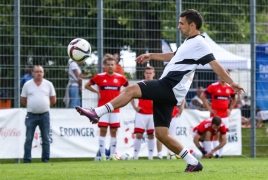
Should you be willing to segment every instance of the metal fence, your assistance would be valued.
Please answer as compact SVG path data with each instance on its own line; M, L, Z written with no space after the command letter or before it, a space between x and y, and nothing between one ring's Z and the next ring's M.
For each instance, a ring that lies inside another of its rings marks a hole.
M0 0L0 70L1 106L20 107L19 97L21 88L20 78L24 75L27 65L43 65L45 69L45 78L53 82L57 92L57 103L54 108L64 108L63 100L65 89L68 79L66 70L68 66L67 45L74 38L81 37L89 41L92 47L92 54L90 60L94 64L87 63L81 66L83 73L95 73L98 69L98 60L106 53L121 53L120 64L124 67L127 79L142 79L144 65L135 65L134 60L137 55L147 52L162 52L161 39L169 43L173 51L184 41L177 29L180 11L189 8L197 9L202 15L205 21L200 33L207 33L214 42L213 47L230 71L231 76L245 87L247 95L253 98L253 102L257 100L254 93L258 93L258 88L255 92L255 80L249 81L253 74L258 73L258 67L249 68L256 63L255 58L252 59L251 52L255 54L255 50L249 45L268 43L268 0L253 1L235 0L230 1L202 0L190 0L186 1L174 0L138 0L134 1L128 0L72 0L55 1L45 0L41 1L31 0ZM188 103L195 94L196 88L200 85L204 87L217 80L217 76L208 68L199 68L196 73L191 89L187 96ZM163 69L163 64L153 60L148 63L156 68L158 79ZM264 78L258 82L267 83ZM263 90L265 95L268 90ZM268 96L262 98L268 100ZM229 58L227 51L231 54ZM251 20L256 18L256 22ZM238 58L235 62L234 57Z

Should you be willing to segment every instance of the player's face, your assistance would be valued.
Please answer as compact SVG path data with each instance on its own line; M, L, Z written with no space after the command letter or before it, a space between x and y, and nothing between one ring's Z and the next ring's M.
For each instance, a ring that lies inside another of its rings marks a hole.
M105 66L105 68L108 73L109 74L113 74L115 70L116 67L115 62L114 60L107 60Z
M152 80L155 75L155 74L154 70L152 70L146 69L144 73L145 80Z
M190 26L186 20L186 17L180 17L179 22L178 29L181 31L182 35L183 35L188 37L190 34L191 29Z
M217 130L221 127L214 124L212 124L212 129L215 131L219 131Z
M44 71L42 67L37 67L39 66L35 67L33 71L33 75L35 80L42 80L42 79L44 75Z

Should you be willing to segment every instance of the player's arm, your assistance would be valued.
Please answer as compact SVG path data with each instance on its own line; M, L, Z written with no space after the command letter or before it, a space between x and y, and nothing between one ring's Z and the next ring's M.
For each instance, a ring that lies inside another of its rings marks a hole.
M21 97L21 102L23 106L27 107L27 98L25 97Z
M136 106L135 99L132 99L131 102L132 107L134 108L136 112L139 112L140 111L140 107Z
M220 140L220 144L212 150L209 154L210 155L212 155L212 157L214 153L218 150L222 148L227 142L226 134L221 134Z
M154 60L163 61L169 62L174 56L174 53L172 52L168 53L151 53L143 54L137 57L135 61L138 63L144 64L146 62L152 59Z
M92 87L92 86L91 84L89 80L85 85L85 87L84 85L85 89L87 89L92 92L99 94L99 91Z
M216 114L216 112L212 109L210 104L207 98L207 96L205 92L203 92L200 97L201 101L202 99L203 104L208 110L209 111L214 114Z
M195 136L193 141L197 148L200 150L203 155L205 155L207 153L200 144L199 142L200 136L201 138L200 134L197 133Z
M228 114L229 115L234 107L235 107L236 103L236 97L234 94L232 97L231 95L232 100L231 103Z
M203 104L201 104L198 100L194 99L190 102L192 102L192 104L201 108L203 108Z
M212 69L216 74L222 78L223 78L224 81L231 85L235 92L241 93L245 91L244 90L240 85L233 81L233 80L228 74L225 70L218 62L219 61L214 60L212 61L209 62L209 63Z

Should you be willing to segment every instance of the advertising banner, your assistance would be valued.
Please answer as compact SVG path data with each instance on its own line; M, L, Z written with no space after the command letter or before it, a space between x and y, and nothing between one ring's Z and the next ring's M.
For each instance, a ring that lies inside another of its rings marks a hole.
M73 109L51 109L50 112L51 121L50 132L50 158L67 158L90 157L94 157L99 148L99 129L97 125L92 125L86 117L80 115ZM0 110L0 158L22 158L24 153L25 131L25 123L26 109L9 109L5 110ZM185 109L180 117L176 118L176 134L175 138L183 144L188 149L197 150L193 143L192 129L203 120L209 118L209 112L203 111ZM133 148L135 135L133 134L134 128L135 111L130 108L121 108L120 120L121 126L118 130L117 139L117 153L119 156L123 153L129 153L133 154ZM227 134L227 145L224 146L223 155L241 155L241 115L240 110L233 110L229 120L230 130ZM39 128L37 126L34 136L32 146L32 158L40 158L42 150L42 140ZM139 156L143 157L148 156L147 139L146 133L143 138ZM106 139L106 148L109 149L110 139L109 130ZM163 147L162 155L166 156L166 148ZM157 156L157 151L155 147L154 156Z

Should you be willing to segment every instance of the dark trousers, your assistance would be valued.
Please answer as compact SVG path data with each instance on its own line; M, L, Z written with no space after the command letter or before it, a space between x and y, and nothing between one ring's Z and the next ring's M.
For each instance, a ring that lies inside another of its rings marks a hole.
M50 124L50 117L49 112L47 112L40 114L36 114L30 113L28 112L26 116L25 122L26 128L26 140L24 146L24 159L23 157L24 162L31 162L31 157L32 143L36 127L39 126L40 132L41 132L42 142L42 161L44 162L48 162L50 158L50 144L49 140Z

